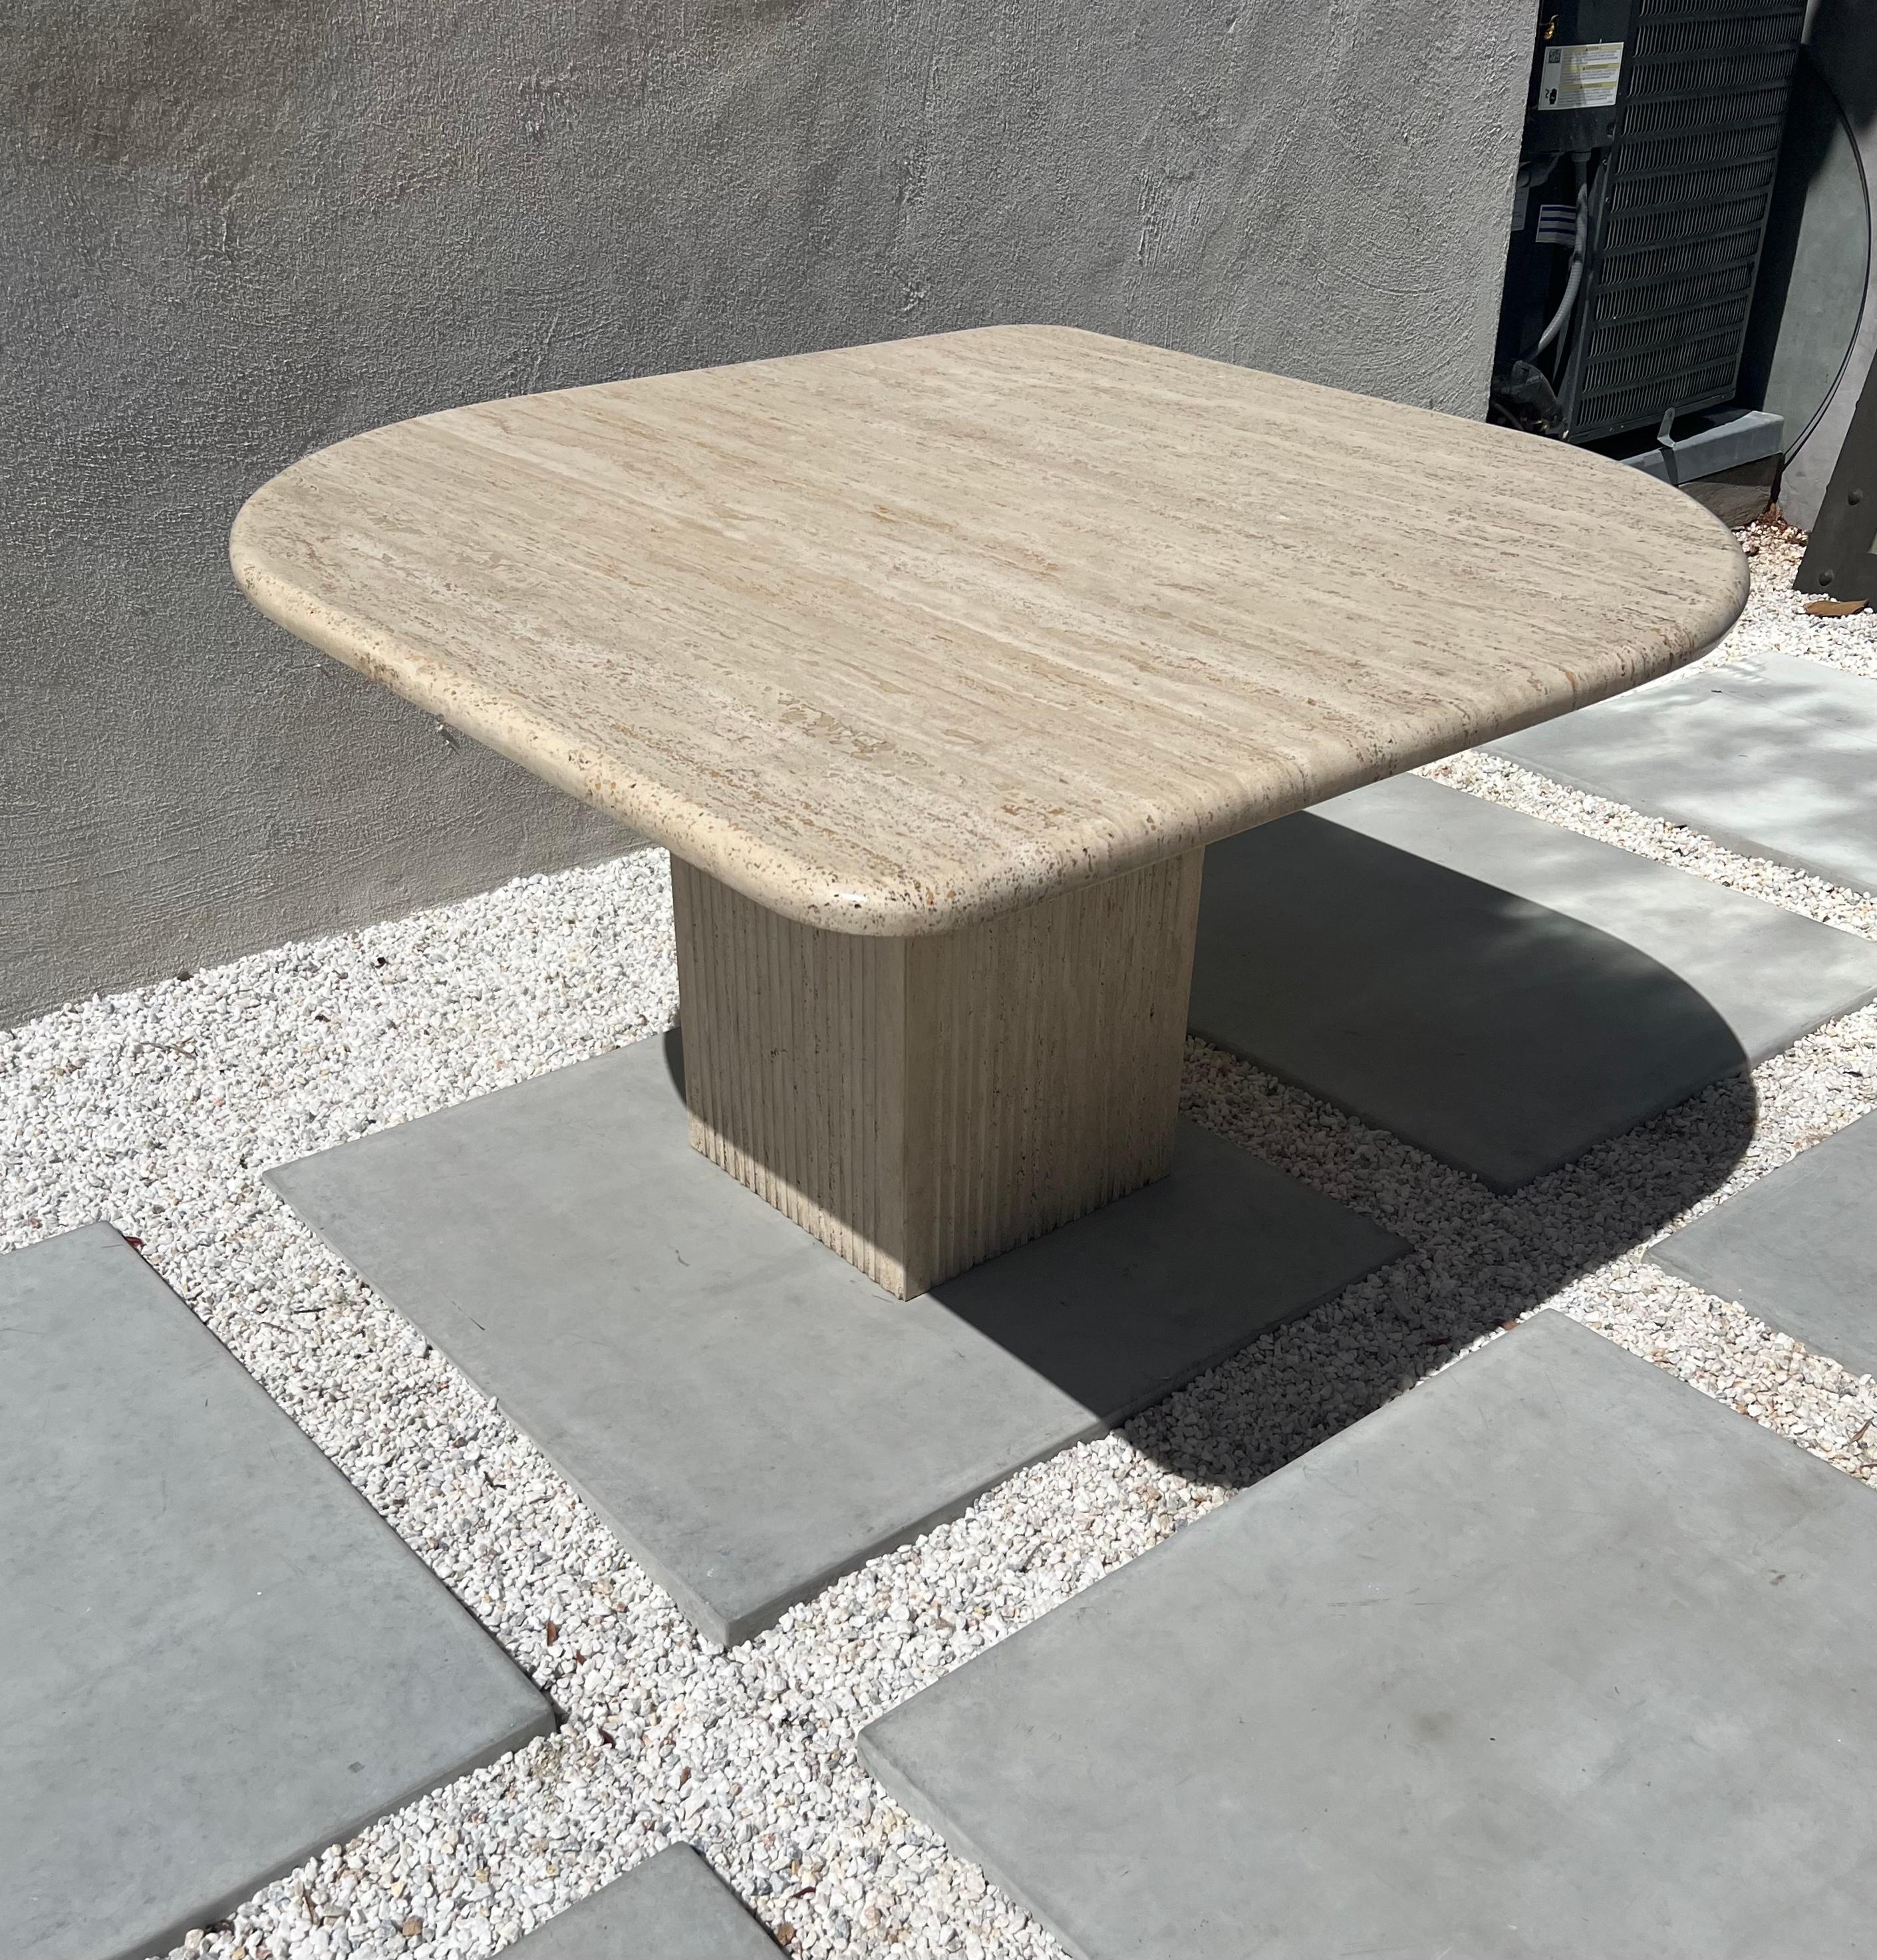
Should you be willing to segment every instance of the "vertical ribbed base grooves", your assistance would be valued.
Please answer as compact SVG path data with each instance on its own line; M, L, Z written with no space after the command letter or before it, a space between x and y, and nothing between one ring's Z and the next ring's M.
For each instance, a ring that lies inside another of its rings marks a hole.
M1171 1162L1203 854L1194 851L945 936L889 940L826 931L786 920L674 858L673 872L688 1102L693 1146L902 1299L1164 1175Z

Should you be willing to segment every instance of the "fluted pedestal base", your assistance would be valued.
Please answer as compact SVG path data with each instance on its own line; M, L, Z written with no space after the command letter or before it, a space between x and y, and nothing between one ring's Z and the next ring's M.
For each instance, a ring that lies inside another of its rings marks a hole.
M692 1146L902 1300L1166 1175L1172 1159L1203 854L1195 851L944 936L886 939L827 931L788 921L675 858L672 864L688 1102Z

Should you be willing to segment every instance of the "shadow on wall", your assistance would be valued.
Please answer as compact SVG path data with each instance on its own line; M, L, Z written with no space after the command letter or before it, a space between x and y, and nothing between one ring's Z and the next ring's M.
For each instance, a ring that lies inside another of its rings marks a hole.
M1227 1004L1285 1031L1277 1059L1382 1129L1496 1157L1504 1195L1427 1160L1401 1172L1406 1210L1437 1217L1436 1229L1390 1267L1318 1309L1324 1343L1360 1358L1319 1370L1266 1363L1284 1349L1280 1332L1201 1377L1188 1395L1134 1412L1125 1400L1158 1335L1130 1280L1124 1220L1136 1206L1144 1236L1153 1190L1107 1208L1106 1260L1042 1262L1020 1251L940 1284L931 1297L1096 1414L1120 1421L1131 1440L1163 1468L1201 1481L1246 1481L1366 1414L1449 1352L1536 1306L1575 1279L1654 1237L1677 1214L1724 1182L1751 1141L1757 1104L1745 1053L1720 1013L1674 972L1608 934L1322 819L1297 815L1280 854L1246 848L1257 831L1208 854L1208 903L1243 924L1244 959L1215 971L1214 1012ZM1373 1137L1326 1112L1296 1171L1330 1190L1363 1188ZM1349 966L1379 942L1393 948L1387 965L1350 978ZM1190 1249L1195 1291L1216 1284L1207 1246ZM682 1093L682 1038L674 1028L664 1050L675 1088ZM1705 1083L1697 1102L1665 1109Z

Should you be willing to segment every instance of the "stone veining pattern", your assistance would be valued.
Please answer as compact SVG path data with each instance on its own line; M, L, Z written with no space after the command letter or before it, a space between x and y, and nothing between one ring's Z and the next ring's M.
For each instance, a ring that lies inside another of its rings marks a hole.
M1827 1027L1755 1072L1755 1116L1740 1085L1726 1083L1508 1198L1196 1042L1186 1056L1188 1112L1408 1236L1415 1252L1108 1437L1021 1473L956 1520L838 1583L746 1647L722 1654L698 1640L548 1465L397 1316L363 1289L258 1182L261 1169L657 1032L676 1004L664 867L650 851L339 937L297 943L133 993L76 1002L0 1038L0 1245L21 1245L103 1215L117 1224L567 1713L561 1733L408 1807L266 1890L194 1947L216 1960L484 1955L668 1841L696 1843L795 1953L1050 1956L1042 1930L883 1797L854 1758L857 1726L1525 1312L1545 1303L1570 1312L1865 1481L1877 1484L1877 1386L1642 1262L1642 1248L1678 1217L1752 1180L1877 1105L1877 1008ZM1546 786L1541 813L1877 938L1877 905ZM1775 646L1872 671L1872 619L1805 620L1777 540L1754 561L1762 589L1720 658Z
M1705 652L1733 622L1747 594L1747 569L1729 533L1688 498L1598 457L1499 428L1065 328L987 329L478 405L371 432L307 457L254 494L234 527L232 563L250 599L292 632L789 918L886 937L943 932L1161 858L1630 687Z

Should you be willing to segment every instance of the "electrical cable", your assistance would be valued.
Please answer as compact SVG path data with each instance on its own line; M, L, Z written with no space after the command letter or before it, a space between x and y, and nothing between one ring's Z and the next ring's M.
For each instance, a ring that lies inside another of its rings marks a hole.
M1559 305L1526 358L1535 360L1560 336L1569 320L1580 290L1587 245L1589 211L1589 152L1573 153L1577 179L1575 237L1567 284Z

